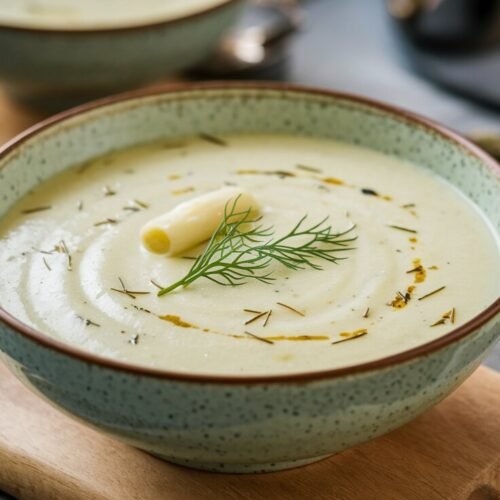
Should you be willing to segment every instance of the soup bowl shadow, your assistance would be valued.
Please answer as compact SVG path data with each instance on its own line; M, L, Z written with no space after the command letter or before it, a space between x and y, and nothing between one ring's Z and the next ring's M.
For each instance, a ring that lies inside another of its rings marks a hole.
M245 473L272 471L303 465L382 435L408 422L448 395L475 370L500 336L499 299L467 323L429 343L383 359L344 368L298 374L259 376L224 376L168 372L104 358L60 342L31 328L0 308L0 351L5 364L31 389L63 411L102 432L174 463L211 471ZM108 152L161 139L176 139L202 133L278 133L334 139L363 146L395 156L436 172L460 189L479 206L497 231L500 225L500 177L498 164L471 143L438 125L398 109L350 95L276 84L215 83L128 94L83 106L43 122L6 145L0 155L0 214L36 185L58 172Z

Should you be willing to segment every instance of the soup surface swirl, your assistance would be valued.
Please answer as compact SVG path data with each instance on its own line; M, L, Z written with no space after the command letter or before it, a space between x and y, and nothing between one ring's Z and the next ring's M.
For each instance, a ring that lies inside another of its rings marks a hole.
M101 355L146 366L182 372L220 374L272 374L314 371L358 364L398 353L438 338L472 318L497 298L500 272L498 240L479 210L455 188L430 172L389 156L356 146L319 139L267 135L227 136L216 142L209 136L175 142L151 144L111 154L51 178L16 204L0 223L1 306L24 322L54 338ZM324 269L294 271L274 263L271 267L275 280L269 284L252 281L238 287L222 286L203 278L159 298L155 284L165 286L183 277L194 261L185 258L199 255L204 245L175 258L152 254L141 247L140 229L146 222L185 201L227 185L236 185L253 194L261 206L264 225L272 225L276 237L284 234L306 214L311 224L327 217L334 231L343 231L355 224L356 242L339 263L318 262Z

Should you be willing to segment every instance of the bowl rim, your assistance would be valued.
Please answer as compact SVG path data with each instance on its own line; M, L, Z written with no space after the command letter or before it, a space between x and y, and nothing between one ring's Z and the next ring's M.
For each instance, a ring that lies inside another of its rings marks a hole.
M466 323L448 333L429 342L395 354L367 362L339 368L305 372L263 375L221 375L172 371L147 367L105 357L54 339L20 321L0 306L0 322L28 339L44 347L86 363L129 374L185 382L221 384L277 384L290 383L295 384L360 374L392 367L431 354L472 334L479 328L500 314L500 298L497 299ZM354 94L287 83L233 82L220 82L182 83L170 84L152 89L141 89L99 99L59 113L40 122L22 132L0 147L0 161L21 145L47 129L54 127L74 117L83 115L97 109L104 109L120 103L172 94L181 96L187 92L220 91L272 91L293 94L315 96L347 101L354 104L367 106L429 131L463 148L464 153L477 158L490 169L500 182L500 164L480 148L459 134L436 122L404 109Z
M7 24L0 21L0 30L4 30L16 32L24 32L34 34L46 34L51 36L58 35L70 36L74 35L109 34L125 34L176 25L187 21L191 21L208 14L214 13L227 7L232 4L242 2L242 0L218 0L214 5L208 6L202 9L196 9L192 12L172 18L153 20L137 24L126 24L113 26L104 26L94 28L90 27L72 28L74 29L63 28L27 26L11 24Z

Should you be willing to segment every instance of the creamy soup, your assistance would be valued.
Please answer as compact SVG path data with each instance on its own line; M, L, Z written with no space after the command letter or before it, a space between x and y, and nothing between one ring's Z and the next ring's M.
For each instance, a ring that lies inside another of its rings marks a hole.
M79 0L0 0L0 24L7 24L19 26L61 29L110 27L124 25L138 25L152 22L172 19L195 13L224 3L226 0Z
M499 247L494 233L478 209L456 189L432 173L395 158L371 150L332 141L283 136L259 135L216 138L208 136L176 143L160 143L117 152L65 172L45 182L15 205L0 223L1 305L10 313L53 338L103 356L157 368L183 372L221 374L270 374L312 371L348 366L388 356L436 339L469 320L497 298L500 272ZM348 235L357 237L336 263L317 260L322 269L293 270L274 261L266 268L274 279L268 283L251 280L240 286L224 286L202 277L159 298L157 286L168 286L186 275L206 243L175 257L150 253L141 242L140 231L147 222L183 203L225 186L237 186L252 195L259 204L263 226L272 226L273 238L285 235L305 214L309 226L327 217L334 233L354 227Z

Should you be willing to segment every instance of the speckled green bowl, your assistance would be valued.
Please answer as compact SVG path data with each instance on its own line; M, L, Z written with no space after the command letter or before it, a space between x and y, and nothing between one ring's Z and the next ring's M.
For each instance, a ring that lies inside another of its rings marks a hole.
M59 29L17 27L0 23L0 81L14 98L43 109L60 109L86 101L160 80L182 70L192 67L204 60L215 48L223 32L234 23L243 5L243 0L223 0L214 6L177 18L166 20L158 19L147 23L98 29L87 28L67 30Z
M352 367L297 375L242 377L188 375L143 368L93 355L45 336L0 309L0 347L4 361L23 382L58 407L103 432L176 463L213 471L238 472L271 471L309 463L380 435L406 423L453 391L479 364L500 335L500 298L468 323L430 343L390 357ZM396 109L359 98L334 93L273 85L234 84L187 87L151 94L138 94L115 98L70 111L37 126L7 145L0 154L0 214L38 183L62 170L106 152L162 138L173 138L205 132L217 134L245 132L274 132L329 138L359 144L412 161L443 176L477 203L498 231L500 224L500 169L497 163L464 139L432 123Z

